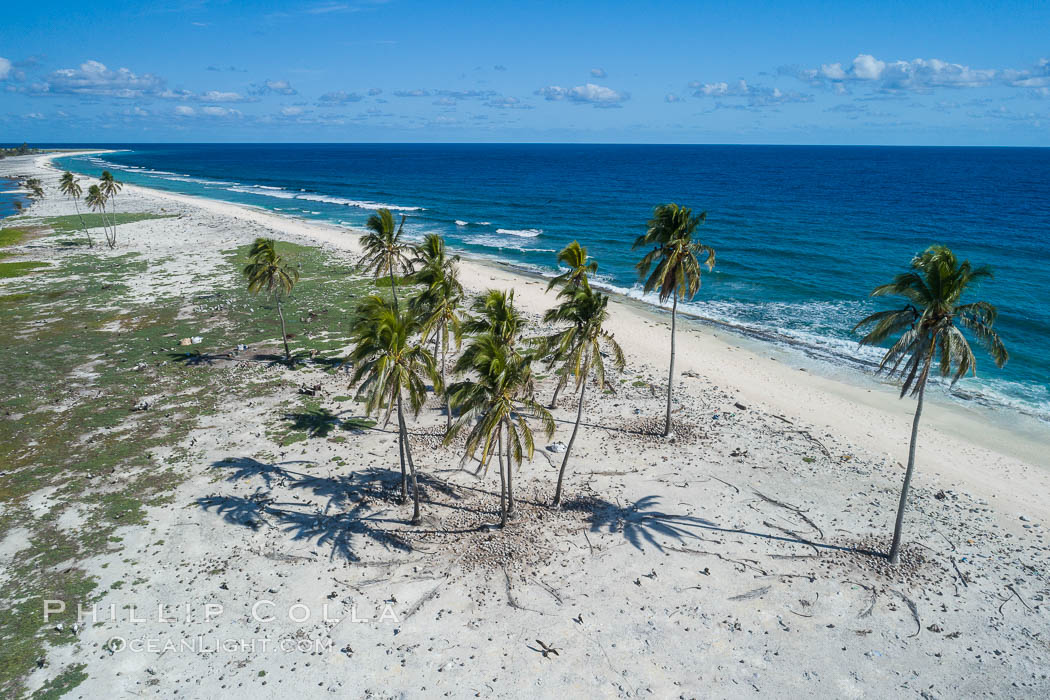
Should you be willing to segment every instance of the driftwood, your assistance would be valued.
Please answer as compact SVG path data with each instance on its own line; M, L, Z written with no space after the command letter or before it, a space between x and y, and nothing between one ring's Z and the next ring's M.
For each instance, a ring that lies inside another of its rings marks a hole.
M761 597L770 591L772 587L770 586L764 586L745 593L730 597L728 600L733 601L738 601L749 600Z
M877 599L877 592L875 587L848 580L844 582L847 583L858 586L867 591L871 594L871 599L868 608L861 612L858 617L863 618L868 617L871 615Z

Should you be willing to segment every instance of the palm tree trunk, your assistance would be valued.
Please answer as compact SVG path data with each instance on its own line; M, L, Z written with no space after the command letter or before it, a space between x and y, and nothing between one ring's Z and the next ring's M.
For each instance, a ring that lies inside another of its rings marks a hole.
M501 487L500 496L500 527L503 528L507 526L507 518L506 495L507 491L506 482L506 477L504 468L503 445L503 428L501 424L499 430L497 450L499 465Z
M672 395L674 372L675 348L676 312L677 308L677 292L675 292L673 299L672 312L671 335L671 346L667 393L665 427L663 436L666 437L671 433L671 417Z
M399 438L404 449L404 454L407 460L412 482L414 509L411 523L415 525L421 521L420 501L420 497L416 472L412 458L410 444L408 438L408 432L402 409L402 400L399 392L397 400L397 404L399 427Z
M564 375L558 375L559 379L556 388L549 406L550 410L556 408L558 397L561 391L564 387L566 383Z
M401 438L400 425L399 426L399 438L398 442L401 472L401 495L399 501L400 505L407 502L407 473L405 456L404 443Z
M450 401L449 394L447 390L446 375L446 368L448 348L448 344L447 327L443 334L443 339L441 363L441 372L442 390L444 394L447 423L447 431L451 430L452 425Z
M564 455L557 482L556 491L552 505L556 507L560 506L561 500L564 476L571 451L579 429L582 418L582 413L584 402L584 397L589 369L589 362L585 362L583 370L583 381L580 390L577 418L569 441Z
M908 462L897 512L893 538L889 555L890 563L896 565L899 561L904 515L914 469L915 461L918 429L923 405L924 392L926 383L924 380L919 388L916 410L914 415L911 436Z
M82 216L79 210L79 206L78 202L76 198L74 198L75 209L81 224L83 230L89 241L89 247L93 248L93 241L84 221Z
M508 517L512 517L515 512L515 504L513 494L513 477L511 451L511 441L510 437L511 425L509 419L507 419L507 502L508 500L507 513Z
M115 249L116 239L115 225L112 228L112 232L107 222L106 209L104 203L101 208L101 213L104 231L108 247L111 249Z
M280 318L282 339L284 346L286 362L290 362L290 351L287 337L285 320L279 296L276 299L278 313Z
M393 271L392 265L388 267L392 296L395 310L399 310L398 297L397 299L396 290L395 279Z

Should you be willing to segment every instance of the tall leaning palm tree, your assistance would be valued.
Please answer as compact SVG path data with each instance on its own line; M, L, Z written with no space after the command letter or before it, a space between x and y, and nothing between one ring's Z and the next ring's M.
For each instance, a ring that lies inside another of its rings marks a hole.
M532 356L520 354L503 338L491 332L475 338L457 362L456 372L470 372L474 378L458 382L449 388L453 407L459 410L460 415L445 438L446 445L461 431L469 426L464 457L476 457L484 467L495 453L499 462L501 486L500 495L500 527L504 527L514 512L513 465L520 465L526 456L531 459L534 453L534 434L529 419L539 420L547 438L553 435L555 427L553 419L548 411L534 400L534 381L531 366Z
M87 228L82 215L79 210L79 200L82 195L82 189L78 181L70 171L65 171L61 177L59 189L61 193L67 196L73 200L75 205L75 209L81 224L82 230L88 238L89 246L93 248L93 240Z
M567 287L558 295L563 299L562 303L546 312L544 320L550 323L568 323L569 327L544 339L543 346L547 352L560 360L562 377L575 377L575 388L579 393L577 417L559 472L555 494L552 505L560 506L565 472L581 422L587 381L592 376L599 391L611 386L605 380L606 370L602 347L612 358L614 367L621 371L625 364L624 353L611 334L603 328L608 316L607 307L609 296L593 291L587 284L576 288Z
M909 392L918 399L912 425L908 462L897 512L889 559L895 565L899 560L903 522L907 499L914 470L918 430L927 380L935 364L941 376L950 377L952 385L969 372L976 376L976 358L962 330L966 329L989 354L998 368L1008 360L1008 352L993 327L998 311L990 303L981 301L962 303L962 297L980 280L993 277L989 266L974 267L967 261L960 262L947 246L932 246L911 260L911 270L897 275L892 282L875 288L870 296L901 296L906 304L901 308L877 312L861 320L853 329L870 328L861 340L861 344L879 344L893 336L897 337L882 358L879 369L902 378L901 399Z
M411 477L414 503L412 524L418 524L421 518L419 489L416 471L409 441L404 406L405 398L414 417L418 415L426 399L426 378L430 378L436 386L440 380L436 374L435 361L418 335L421 328L418 318L412 314L400 311L381 297L374 296L365 300L360 309L353 338L355 345L349 358L355 366L352 384L361 382L356 395L365 399L368 414L385 412L388 421L392 411L397 411L399 449L401 460L401 502L407 502L406 460Z
M711 271L715 263L715 249L694 239L697 228L706 221L706 211L694 217L691 209L671 203L656 207L652 218L648 223L647 231L634 242L633 248L653 247L636 266L640 279L644 279L644 292L657 291L661 302L672 299L670 364L669 368L664 436L668 436L672 430L671 411L674 374L676 316L679 299L687 300L693 298L699 289L701 282L701 267L705 266Z
M569 269L550 280L547 288L548 292L560 283L568 290L573 290L582 286L589 286L588 275L596 273L598 268L597 262L589 259L586 248L580 245L578 241L574 241L557 253L557 261L560 265L564 265ZM549 406L553 410L557 405L558 397L567 384L569 378L562 373L558 375L558 381Z
M116 180L110 171L104 170L101 174L99 187L106 198L107 202L111 203L111 208L112 214L110 218L114 245L116 241L116 226L115 195L122 189L123 184Z
M421 286L419 293L410 300L410 308L422 319L422 332L424 340L429 336L433 337L436 353L439 342L441 349L440 374L443 386L445 384L447 359L451 339L459 349L461 336L460 308L464 292L458 276L459 255L447 255L444 238L436 234L428 234L421 245L417 247L417 256L415 261L419 267L410 276L410 281ZM447 430L452 428L452 415L449 397L445 392Z
M282 305L282 296L290 294L299 278L298 269L289 263L276 251L275 242L271 239L257 238L248 253L249 263L243 268L243 273L248 283L248 291L253 294L263 291L272 296L276 304L281 326L282 339L284 346L286 362L291 362L291 357Z
M107 198L98 185L90 185L85 200L86 205L93 211L102 213L102 222L107 245L111 249L115 248L116 240L115 231L112 236L107 226L104 212L106 204Z
M365 224L369 232L361 238L363 253L358 264L377 280L381 277L388 276L391 286L391 291L395 308L398 307L395 276L412 272L412 247L401 238L406 217L402 215L400 225L395 226L393 215L388 209L379 209L376 214L371 215Z

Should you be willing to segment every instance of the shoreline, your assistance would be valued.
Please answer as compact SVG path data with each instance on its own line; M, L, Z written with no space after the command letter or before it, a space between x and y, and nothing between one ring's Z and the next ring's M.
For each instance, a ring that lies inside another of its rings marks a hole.
M786 367L799 364L798 350L786 349L774 341L752 338L732 327L713 333L699 333L725 322L679 313L685 321L677 337L679 349L675 381L683 382L685 372L712 373L708 378L727 387L737 387L750 403L767 404L779 411L835 431L841 427L849 438L896 461L904 461L914 402L897 398L893 385L850 368L841 376L813 371L806 367ZM1039 435L1050 433L1050 428L1036 418L1026 417L1031 424L1020 428L1006 411L977 405L971 406L934 394L929 404L937 409L925 413L918 451L942 441L935 439L934 431L993 453L1038 465L1045 449ZM259 207L125 183L125 190L156 199L177 202L264 226L347 251L356 252L361 229L304 220ZM541 313L554 301L544 293L546 277L515 265L461 255L461 269L465 271L464 286L476 290L502 285L515 288L518 300L528 312ZM638 326L657 324L669 327L668 311L659 306L605 289L616 309L624 310L623 319L611 314L614 331L638 338L634 351L652 346L648 338L637 337ZM831 415L825 410L809 410L795 399L798 388L821 406L820 395L834 395L840 408ZM645 362L666 375L666 356L669 340L663 333ZM741 350L747 367L767 366L774 357L777 371L752 374L740 367ZM37 156L34 163L53 172L58 170L51 161L65 154L54 153ZM522 294L529 286L543 282L538 294ZM860 406L871 412L860 419L852 416ZM887 428L883 434L872 434L870 427L878 425ZM810 360L815 370L818 363L833 367L827 360ZM971 442L972 435L983 435L980 443ZM726 361L734 369L718 371ZM718 358L713 367L705 360L711 357ZM845 379L852 373L858 375L855 382ZM896 447L887 451L887 441ZM845 423L843 416L854 417ZM98 153L113 152L103 148Z
M765 353L769 345L796 353L795 360L825 376L839 378L865 389L893 385L877 375L878 358L830 346L815 339L800 338L774 327L767 327L706 315L698 304L680 305L678 316L693 323L727 332L750 344L755 353ZM1012 431L1029 440L1050 438L1050 416L1039 408L986 386L971 391L966 388L967 381L953 386L933 376L933 390L929 398L947 407L953 407ZM285 220L344 231L360 236L362 228L287 214L264 206L167 190L131 183L125 184L155 192L187 197L200 201L215 201L246 209L265 212ZM505 270L523 277L548 280L553 276L530 264L501 260L495 255L452 247L453 251L475 264ZM592 286L623 302L659 313L668 313L670 307L650 298L643 298L622 287L592 280ZM59 157L115 153L125 149L100 149L48 153L37 157L37 162L53 167L52 160ZM978 361L983 377L988 363Z

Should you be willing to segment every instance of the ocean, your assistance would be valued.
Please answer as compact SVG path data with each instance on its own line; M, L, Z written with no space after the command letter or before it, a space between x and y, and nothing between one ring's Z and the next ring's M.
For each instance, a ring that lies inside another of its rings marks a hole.
M58 166L93 176L108 168L124 182L262 207L284 215L360 228L375 208L386 207L407 217L406 232L414 238L436 231L463 254L497 260L543 274L553 274L555 252L576 238L599 263L598 284L645 301L633 266L640 256L630 245L643 230L654 205L672 201L708 213L699 237L717 250L717 268L705 276L699 295L682 309L837 365L870 368L880 355L875 348L860 348L850 330L857 320L891 302L868 299L869 291L905 268L913 254L936 242L951 246L961 257L994 267L996 278L981 285L974 296L999 307L998 329L1012 356L1001 371L978 348L978 378L959 382L954 397L1050 419L1050 148L982 148L629 145L375 144L124 144L113 154L58 158Z

